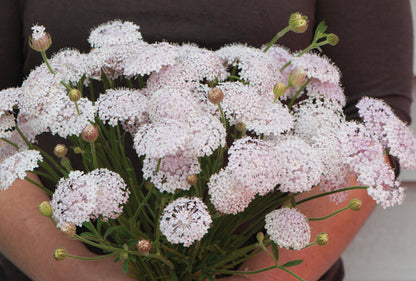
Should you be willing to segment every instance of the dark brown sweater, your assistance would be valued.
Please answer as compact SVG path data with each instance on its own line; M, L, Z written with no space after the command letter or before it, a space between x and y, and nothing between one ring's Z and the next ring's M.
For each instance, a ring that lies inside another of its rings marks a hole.
M384 99L404 121L410 122L410 114L413 53L412 24L409 0L403 0L226 0L178 0L174 1L148 0L98 0L94 1L76 0L67 1L45 0L3 0L0 9L0 61L1 69L0 89L20 85L22 81L35 66L41 63L41 57L29 48L27 42L33 24L45 25L53 40L53 44L48 53L50 54L64 47L74 47L86 53L89 49L87 39L90 29L97 25L113 19L128 20L140 25L144 40L149 42L165 40L172 42L195 42L208 48L215 49L227 43L242 42L258 47L266 43L280 30L287 25L288 16L292 13L298 11L308 16L311 27L323 20L328 24L328 32L336 33L340 38L340 42L337 46L324 48L324 53L332 59L342 72L342 81L348 101L345 111L349 118L357 118L354 105L360 97L365 95ZM302 49L309 45L313 35L312 27L305 34L288 33L279 43L288 47L293 51ZM342 280L342 272L334 270L326 280ZM9 280L18 280L16 276Z

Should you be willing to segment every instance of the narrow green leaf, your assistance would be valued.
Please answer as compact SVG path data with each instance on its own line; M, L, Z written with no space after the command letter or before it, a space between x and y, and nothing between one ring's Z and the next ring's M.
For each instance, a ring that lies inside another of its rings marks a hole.
M119 256L115 258L113 262L115 262L115 263L121 260L121 257Z
M123 271L125 274L128 270L128 264L127 260L123 262L123 267L122 265L123 269Z
M272 240L272 246L271 244L273 254L277 261L279 258L279 251L277 246Z
M295 260L291 261L286 263L287 264L282 265L282 267L290 267L298 265L302 263L304 261L302 260Z
M101 217L100 219L99 217L97 221L97 225L96 228L97 226L97 230L100 234L101 233L102 221Z
M207 276L207 279L210 281L216 281L216 279L215 278L211 276Z
M121 226L116 225L118 226L113 226L107 229L107 230L104 235L104 239L105 239L113 232L118 228Z
M172 271L170 271L170 276L172 281L177 281L178 280L176 274Z
M89 232L83 232L79 235L87 238L91 237L96 238L96 237L93 233Z

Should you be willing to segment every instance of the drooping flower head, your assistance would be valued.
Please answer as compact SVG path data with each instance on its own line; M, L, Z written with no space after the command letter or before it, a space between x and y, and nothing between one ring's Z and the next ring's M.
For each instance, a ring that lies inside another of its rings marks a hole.
M207 233L212 221L211 217L206 206L201 199L196 197L190 198L181 197L167 205L164 210L160 219L160 229L162 233L170 243L177 244L183 244L184 247L189 247L196 241L200 241L205 234Z

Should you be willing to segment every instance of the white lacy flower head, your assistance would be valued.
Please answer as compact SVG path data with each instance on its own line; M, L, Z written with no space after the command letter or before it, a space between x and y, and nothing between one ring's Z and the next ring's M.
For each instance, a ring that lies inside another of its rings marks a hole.
M25 151L18 152L11 156L3 160L0 164L0 190L5 190L9 188L17 179L24 179L26 176L26 172L31 171L38 167L38 162L42 161L43 159L39 151L33 150L23 150Z
M221 170L216 174L212 174L208 183L209 193L211 202L214 206L217 211L224 214L236 214L242 212L249 204L255 197L255 193L244 184L241 183L238 179L239 175L235 175L232 170L226 168Z
M138 52L149 44L142 41L120 45L106 45L100 48L92 49L88 55L88 71L87 76L96 80L100 80L103 73L105 74L107 78L116 79L123 75L125 70L126 65L133 57L137 56Z
M32 31L32 35L31 37L35 40L39 40L47 34L45 32L46 28L42 25L34 25L31 27Z
M211 217L206 206L202 200L196 197L190 198L181 197L167 205L164 210L160 219L160 229L162 233L170 243L177 244L183 244L184 247L189 247L196 241L200 241L207 232L212 222Z
M259 134L263 134L267 135L271 134L278 135L293 128L293 117L289 112L286 106L282 105L280 101L273 103L272 99L263 98L254 91L253 91L251 87L238 82L233 83L229 82L218 84L218 87L224 92L224 99L221 104L224 112L227 118L230 119L230 124L234 125L239 122L245 123L247 130L251 130Z
M311 237L311 233L309 223L307 218L301 213L298 210L289 208L282 208L271 212L265 216L265 228L270 237L271 240L281 247L289 249L300 250L308 245Z
M107 123L112 126L116 126L120 122L132 126L140 126L140 124L146 123L148 119L147 109L148 105L148 98L141 90L132 90L124 88L118 89L108 89L105 93L100 95L95 104L97 108L99 118L105 123Z
M106 169L98 169L86 174L81 171L72 171L67 178L63 178L58 182L56 190L53 195L51 203L53 211L53 218L56 223L58 228L65 223L72 223L82 227L82 223L98 217L102 216L104 220L111 218L116 218L122 213L122 204L126 203L128 198L129 192L126 185L121 177L117 174Z
M152 91L163 88L175 88L192 90L199 86L201 81L205 80L210 81L219 80L217 81L222 81L227 78L227 73L222 61L215 52L189 44L179 47L178 55L175 60L175 64L164 67L158 72L151 74L147 82L147 87Z
M390 107L384 102L380 100L366 97L361 99L357 105L359 109L359 115L363 120L365 125L379 140L383 145L385 149L389 154L398 158L402 168L407 169L412 169L416 168L416 141L413 137L413 135L408 126L395 115Z
M306 91L308 96L313 97L324 97L327 99L331 100L331 102L338 102L343 108L346 104L346 98L343 90L339 83L324 82L320 82L322 81L316 79L312 79L308 85L306 87Z
M149 44L143 44L136 48L136 54L129 58L125 63L124 71L124 75L130 77L140 75L149 75L153 72L159 72L163 66L171 65L176 63L175 59L178 56L179 48L178 46L164 42Z
M58 53L54 54L49 61L51 67L54 71L56 76L56 80L62 81L68 84L71 82L75 85L79 82L84 75L87 74L88 68L87 54L81 54L78 50L72 49L61 49Z
M123 210L123 205L127 203L130 191L128 190L127 186L124 181L119 174L104 168L91 171L88 176L93 178L95 186L97 186L96 207L91 215L93 219L101 216L104 220L117 218L121 214Z
M224 62L230 66L237 66L240 70L239 74L241 79L247 82L252 86L256 86L256 88L251 90L257 90L258 94L263 95L270 93L276 83L282 81L282 75L280 72L278 67L272 57L271 57L259 49L240 44L224 46L215 52L224 60Z
M197 117L205 114L204 110L200 106L200 102L194 98L192 92L187 89L171 88L162 88L151 93L147 110L149 115L149 119L153 122L159 122L165 119L183 120L186 121L199 118Z
M91 30L88 40L89 44L90 42L91 47L95 48L112 45L123 45L137 42L142 40L142 36L139 31L140 27L132 22L123 22L120 20L114 20L100 25Z
M168 155L174 155L180 153L187 157L197 157L208 156L220 146L225 146L226 131L221 122L215 117L208 115L197 115L196 118L185 120L164 119L159 122L144 125L139 128L134 138L134 146L138 155L145 155L148 157L157 159L162 158Z
M159 159L144 158L143 163L143 178L149 178L156 188L163 192L173 193L177 190L188 190L191 186L186 179L190 175L196 175L200 173L201 169L197 157L186 157L179 155L168 155L161 159L160 165L158 165Z
M278 154L276 154L275 146L271 143L266 142L262 140L253 139L250 137L245 137L235 141L228 151L229 155L228 161L227 170L232 170L233 174L237 176L240 183L253 194L264 195L273 190L279 182L278 172L280 167L279 168Z
M337 84L340 82L340 71L327 57L312 53L306 53L301 56L294 56L291 62L294 69L303 69L306 73L307 78L314 78L319 80L323 83L327 82Z
M284 137L278 140L275 150L276 162L278 162L278 166L277 170L278 174L279 189L283 192L293 192L291 193L303 192L311 190L313 186L319 184L324 168L319 151L318 151L308 144L302 139L296 136L287 136L289 137Z

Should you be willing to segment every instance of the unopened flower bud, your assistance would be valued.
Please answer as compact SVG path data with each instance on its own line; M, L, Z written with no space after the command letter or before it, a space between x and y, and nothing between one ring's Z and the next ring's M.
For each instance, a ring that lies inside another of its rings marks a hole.
M305 83L306 73L303 69L296 69L298 70L293 70L289 75L289 85L297 87L300 87Z
M61 227L60 229L63 234L68 238L72 238L75 234L76 232L76 228L75 224L71 223L64 223Z
M50 34L45 32L45 27L36 25L32 27L32 34L29 38L29 46L36 51L40 52L45 51L49 48L52 42L52 40Z
M72 102L77 102L79 101L81 97L81 93L78 89L74 88L70 90L68 94L69 98Z
M88 142L93 142L97 139L99 135L99 131L98 130L94 125L90 124L83 129L83 130L81 134L82 139Z
M361 209L359 208L361 208L363 204L361 200L357 198L355 198L351 200L349 204L349 208L354 211L357 211Z
M327 233L321 233L316 236L315 241L318 245L323 246L327 244L329 240L329 237Z
M292 31L296 32L297 33L303 33L307 30L308 26L308 17L301 14L298 12L295 13L291 14L290 18L289 19L289 25Z
M79 154L83 153L83 150L79 147L75 147L73 150L75 154Z
M336 34L332 33L330 34L328 34L326 38L329 44L333 46L337 45L339 41L339 37Z
M216 87L210 90L208 94L208 100L212 103L216 105L220 103L221 103L222 99L223 101L224 95L221 89Z
M242 133L245 134L246 132L246 124L243 122L239 122L237 123L236 123L235 127L237 131Z
M258 242L261 243L263 242L264 238L264 233L262 232L258 232L256 236Z
M63 144L57 144L55 147L53 152L57 157L62 158L62 157L66 156L68 150L66 146Z
M187 180L188 184L193 185L195 185L197 183L198 179L197 175L193 174L187 176Z
M51 217L53 213L52 208L52 207L49 201L43 201L39 206L39 210L42 215L47 217Z
M278 83L274 86L273 91L274 94L276 98L277 97L283 96L286 90L286 86L282 83Z
M61 261L65 259L67 255L67 252L65 248L59 248L55 250L54 254L54 258L59 261Z
M150 250L152 246L150 241L145 239L140 239L137 244L137 248L140 253L149 253Z

